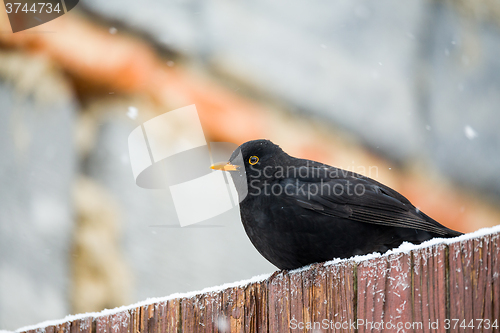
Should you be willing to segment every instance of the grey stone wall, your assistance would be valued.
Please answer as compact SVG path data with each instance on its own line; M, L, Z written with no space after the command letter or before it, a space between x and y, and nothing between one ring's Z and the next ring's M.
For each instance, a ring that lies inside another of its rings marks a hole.
M500 86L500 20L480 20L458 15L457 12L442 4L436 4L432 31L429 31L431 48L428 52L426 87L423 93L422 113L430 126L425 147L430 160L445 174L456 181L472 188L483 189L500 197L500 178L497 173L500 168Z
M195 1L123 0L107 1L89 0L84 3L90 10L119 21L133 29L147 32L158 42L196 61L252 86L255 90L289 103L290 109L326 119L351 131L377 152L400 162L416 159L425 159L443 174L459 182L500 195L500 179L495 172L500 166L500 136L496 129L500 123L499 107L500 83L498 49L500 45L500 5L496 2L411 0L403 3L395 0L371 1L364 0L322 1Z
M76 170L76 164L73 135L76 108L62 78L46 61L17 54L0 52L0 59L0 267L0 328L15 329L21 325L63 316L69 312L68 292L70 271L69 266L73 224L72 185Z

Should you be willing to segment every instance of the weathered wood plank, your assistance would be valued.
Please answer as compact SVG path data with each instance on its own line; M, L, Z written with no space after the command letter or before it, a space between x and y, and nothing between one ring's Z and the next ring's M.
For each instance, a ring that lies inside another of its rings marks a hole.
M135 333L140 332L140 308L133 308L128 311L129 313L129 332L131 333Z
M245 314L244 316L245 294L244 289L237 287L226 289L223 293L223 299L224 303L223 307L224 313L227 323L229 327L229 332L244 332L244 322Z
M41 329L42 333L55 333L55 326L51 325L45 328L46 329ZM90 318L89 317L90 321L90 329L84 327L85 331L83 332L88 333L92 333L92 319Z
M79 332L82 333L92 333L93 325L93 318L89 317L85 318L83 318L80 322L80 328ZM47 330L46 333L53 333L53 331Z
M314 322L313 323L314 313L314 291L313 287L314 283L314 279L316 272L314 269L309 269L301 272L302 278L302 288L303 310L303 322L302 324L306 332L310 332L313 328Z
M222 315L222 305L223 295L219 292L215 293L207 293L204 298L205 306L205 313L204 318L205 332L211 333L214 332L222 332L226 329L224 326L222 330L219 330L219 326L227 322Z
M118 333L245 332L249 333L290 332L430 332L434 333L457 332L499 332L500 316L500 233L457 242L420 249L407 253L397 253L361 262L345 261L335 264L316 264L304 269L290 273L285 271L277 272L267 280L245 286L237 286L218 291L146 305L117 313L79 319L29 331L24 333Z
M95 318L95 323L96 333L108 333L112 332L110 330L109 323L110 317L108 316L102 316ZM65 333L62 331L58 331L58 333Z
M155 316L154 305L155 304L148 304L150 305L146 305L141 308L141 333L157 333L156 327L157 319ZM116 332L111 332L114 333Z
M330 324L330 314L328 310L328 289L328 269L322 264L316 264L313 268L315 272L312 287L313 287L312 298L313 303L312 306L312 310L313 323L317 326L319 331L326 332L331 332L329 322Z
M70 333L79 333L80 329L80 319L73 320L75 321L70 322ZM28 333L36 333L37 330L32 330Z
M490 235L491 251L491 266L487 268L491 271L492 281L492 296L493 302L491 319L494 320L495 318L498 319L497 325L500 325L500 233L496 233L498 234ZM492 329L492 332L500 333L500 328Z
M414 322L419 322L423 323L423 327L422 332L442 333L446 332L441 318L446 318L446 309L447 305L446 296L447 289L446 276L447 246L443 245L439 245L435 247L419 249L413 252L413 318Z
M289 274L290 288L290 321L291 327L293 332L306 332L306 328L298 328L299 324L305 322L304 315L304 309L303 286L303 280L301 272L295 272Z
M245 298L244 319L245 327L244 331L247 333L261 333L268 332L268 324L267 320L268 316L267 311L267 282L261 282L248 285L245 289Z
M474 274L473 251L473 243L470 239L456 243L450 244L449 249L449 317L451 324L449 329L449 333L462 332L468 333L472 332L472 328L468 327L459 327L462 321L468 324L473 319L473 305L474 301L472 288L473 284L472 278Z
M400 332L422 332L423 323L413 321L412 310L412 284L411 255L406 253L392 254L388 257L387 280L388 284L384 306L383 324L389 329L396 331L401 327Z
M167 328L166 327L167 324L166 319L166 314L168 302L164 301L165 302L160 302L155 304L155 316L157 319L157 332L160 333L165 333Z
M268 300L269 318L269 332L289 332L290 330L289 326L290 320L290 302L289 295L290 287L289 274L283 271L271 276L269 283L269 296Z
M204 300L205 296L206 295L200 294L194 297L194 311L195 317L194 317L196 328L196 332L204 332L206 331L205 322L206 318L205 298Z
M487 236L480 239L476 239L472 240L473 252L473 273L472 277L473 309L473 320L474 332L480 332L479 325L479 319L492 319L492 307L493 303L492 296L492 271L487 269L491 266L491 260L490 237Z
M330 328L333 326L332 332L354 332L355 330L356 315L355 310L356 295L355 290L355 276L356 264L352 262L344 262L339 264L327 266L328 270L328 277L329 291L327 300L328 304L328 310L330 314Z
M182 329L181 316L181 303L179 299L174 299L168 301L166 309L165 319L166 327L166 332L171 332L175 333L178 332L180 333Z
M182 298L181 301L181 316L182 328L182 332L196 332L195 316L194 309L194 299L193 297L189 297L187 298Z
M387 267L388 265L387 258L382 257L362 262L358 265L357 272L357 326L358 332L373 332L373 323L383 321L384 309L387 281Z
M357 278L358 288L358 304L357 327L360 332L377 332L383 330L406 332L422 331L422 323L413 322L412 305L412 284L411 255L404 253L398 254L393 254L387 257L382 257L363 262L358 267L358 274Z
M93 320L90 316L86 318L76 319L70 323L70 332L73 333L91 333L92 331L92 324ZM47 329L42 331L37 329L37 333L54 333L54 328L52 325L51 327L47 327Z
M128 311L123 311L109 316L109 328L111 333L128 333L129 329L130 321L130 315Z

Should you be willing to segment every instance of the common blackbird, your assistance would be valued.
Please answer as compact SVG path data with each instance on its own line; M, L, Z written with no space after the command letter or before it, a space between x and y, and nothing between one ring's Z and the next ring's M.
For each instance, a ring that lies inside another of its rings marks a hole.
M227 163L220 163L212 166L213 169L229 171L235 183L243 186L236 186L240 198L240 214L245 231L255 247L266 259L279 268L289 270L313 263L375 252L383 252L396 247L405 241L417 244L435 237L451 238L463 234L447 228L422 212L400 193L374 180L356 173L313 161L290 156L279 147L268 140L254 140L243 144L235 150Z

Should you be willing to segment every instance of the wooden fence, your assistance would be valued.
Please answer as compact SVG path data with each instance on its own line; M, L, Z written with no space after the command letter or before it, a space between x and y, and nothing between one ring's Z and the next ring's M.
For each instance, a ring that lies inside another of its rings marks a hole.
M500 232L475 238L413 250L407 253L396 253L358 262L344 261L329 265L317 264L301 271L287 272L277 272L266 280L242 286L144 305L114 313L75 319L45 327L24 331L28 333L136 333L193 332L429 332L500 332Z

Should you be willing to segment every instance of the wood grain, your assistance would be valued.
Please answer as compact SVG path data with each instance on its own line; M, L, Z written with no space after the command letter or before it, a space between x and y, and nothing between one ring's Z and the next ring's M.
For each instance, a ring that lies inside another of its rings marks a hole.
M303 296L304 290L302 272L292 273L289 275L290 287L290 317L291 323L302 323L306 321L305 318L310 318L309 310L305 308L304 295ZM306 328L296 328L293 332L306 332ZM308 311L307 315L304 311Z
M356 322L356 313L355 315L357 297L355 287L355 283L356 265L352 262L344 262L340 264L327 266L329 270L328 275L329 293L327 298L328 310L330 314L330 319L333 323L333 327L332 332L353 332L355 331L352 325L353 322Z
M279 271L266 280L242 286L236 286L217 291L145 305L107 315L91 316L27 331L22 333L119 333L244 332L248 333L293 332L428 332L436 333L455 332L499 332L500 318L500 232L481 237L419 249L406 253L398 253L381 256L360 262L342 261L338 263L316 264L293 272Z
M269 285L268 310L269 320L269 332L290 332L289 324L290 322L290 284L289 275L285 270L279 273L274 275L270 278Z
M373 323L379 323L383 320L384 314L384 307L386 295L387 267L387 258L383 257L362 262L358 265L357 272L357 320L361 324L357 326L359 332L374 332ZM369 322L373 324L368 325Z
M487 269L491 270L492 282L492 296L493 302L491 319L498 318L498 325L500 325L500 233L496 233L498 234L490 235L491 249L490 255L491 257L491 266ZM500 333L500 328L495 328L497 329L492 329L492 332Z
M444 325L439 323L439 319L446 318L447 299L446 294L448 289L446 277L446 262L447 248L444 244L433 247L420 249L413 252L413 279L412 283L413 307L413 321L423 323L422 332L445 333Z
M245 327L244 332L251 333L261 333L268 332L268 321L267 283L265 280L264 282L256 283L248 285L245 289L244 321Z

